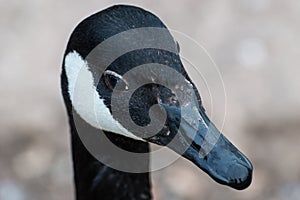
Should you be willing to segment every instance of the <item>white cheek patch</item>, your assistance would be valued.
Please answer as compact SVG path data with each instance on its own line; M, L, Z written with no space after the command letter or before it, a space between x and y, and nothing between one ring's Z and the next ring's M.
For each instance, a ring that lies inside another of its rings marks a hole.
M109 110L106 106L96 90L92 73L89 71L87 62L75 51L68 54L65 58L65 68L68 81L68 90L72 104L77 113L88 123L92 126L96 128L112 132L132 138L138 140L143 140L130 132L126 129L117 121L113 118Z

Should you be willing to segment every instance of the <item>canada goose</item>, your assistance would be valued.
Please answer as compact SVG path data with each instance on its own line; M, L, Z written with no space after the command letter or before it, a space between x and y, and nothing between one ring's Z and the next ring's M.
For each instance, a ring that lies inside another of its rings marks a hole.
M99 12L83 20L71 34L65 53L62 67L61 80L62 93L67 110L71 130L72 152L77 200L116 199L151 199L151 188L148 169L149 157L126 158L112 151L104 141L106 137L115 145L129 152L142 153L149 152L149 142L168 147L192 162L219 183L240 190L247 188L250 184L252 179L252 166L249 160L231 143L225 138L209 120L201 103L200 95L185 70L178 53L178 46L166 27L160 19L153 14L140 8L127 5L116 5ZM138 126L144 128L157 119L159 123L161 116L165 117L164 126L154 135L147 135L149 132L136 132L126 125L127 120L131 120ZM115 90L124 96L130 90L135 81L148 81L147 84L140 85L131 95L127 102L120 102L112 106ZM219 136L209 151L204 147L205 139L212 135ZM129 71L133 71L136 66L143 66L144 72L126 79L125 74ZM96 47L118 34L122 35L107 45L101 51ZM84 142L88 141L101 150L92 154ZM128 106L130 116L115 114L114 109L123 113L123 105ZM108 62L107 58L116 52L123 54ZM181 98L186 98L182 101L171 88L182 90ZM135 174L129 168L137 166L144 169ZM164 42L168 48L153 48L152 43L159 45ZM168 66L171 70L170 74L164 70L154 71L163 66ZM154 82L157 77L161 77L167 86ZM183 82L171 73L175 71L183 77ZM112 167L115 163L128 170L122 170ZM137 48L135 44L144 42L148 44L138 44L149 48ZM163 34L162 38L152 35L161 34L158 30L162 30ZM96 160L97 156L101 156L101 161ZM155 116L156 112L165 114ZM109 66L100 66L106 62ZM156 110L150 107L156 104ZM82 86L75 85L81 81ZM144 32L142 28L150 28ZM151 27L158 31L151 31ZM187 95L189 92L195 95ZM79 81L81 74L83 78ZM124 53L124 48L128 50ZM87 141L82 141L83 137ZM131 33L134 37L130 38ZM172 50L168 51L169 46ZM135 46L131 49L131 45Z

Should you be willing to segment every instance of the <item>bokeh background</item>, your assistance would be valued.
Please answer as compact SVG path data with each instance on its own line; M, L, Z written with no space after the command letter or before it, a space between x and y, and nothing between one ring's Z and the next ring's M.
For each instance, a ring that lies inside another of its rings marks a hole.
M213 181L203 172L184 159L180 159L168 168L152 173L153 189L156 199L189 200L205 199L210 200L228 199L235 200L300 200L300 79L300 0L232 0L224 1L216 0L152 1L148 0L140 1L122 1L122 2L138 5L157 14L170 28L187 34L206 48L217 65L223 77L227 96L226 107L227 112L223 133L250 158L254 165L254 176L252 185L246 191L236 191L218 184ZM97 0L84 1L76 0L47 1L33 0L24 1L18 0L0 0L0 93L0 200L33 200L74 199L68 122L60 91L59 80L64 50L69 36L75 25L85 17L110 5L121 1ZM209 99L204 99L204 105L208 104ZM223 118L223 113L218 114Z

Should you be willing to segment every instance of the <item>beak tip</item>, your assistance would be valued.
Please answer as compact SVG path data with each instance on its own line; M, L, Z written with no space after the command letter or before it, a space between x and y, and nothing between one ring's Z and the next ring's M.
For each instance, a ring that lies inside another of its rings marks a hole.
M237 190L243 190L249 187L252 182L252 178L253 168L251 165L248 167L242 167L244 168L243 171L244 171L243 173L239 173L240 175L240 177L238 178L231 179L227 185Z

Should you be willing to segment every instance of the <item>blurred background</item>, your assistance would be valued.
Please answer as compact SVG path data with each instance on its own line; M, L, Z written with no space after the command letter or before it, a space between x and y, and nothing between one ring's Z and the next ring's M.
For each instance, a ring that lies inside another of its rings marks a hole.
M189 200L205 199L210 200L228 199L235 200L296 200L300 199L300 83L299 77L300 73L300 0L238 0L220 1L216 0L154 1L131 1L122 2L141 6L159 16L169 28L185 33L205 47L217 65L222 75L227 95L226 108L227 112L223 130L224 134L249 157L254 166L254 176L252 185L244 191L236 191L216 183L200 170L184 159L180 159L169 167L152 174L154 195L156 199ZM78 22L93 13L121 1L97 0L84 1L76 0L47 1L33 0L24 1L18 0L0 1L0 89L1 93L0 106L0 200L31 200L74 199L68 122L60 91L60 74L63 55L69 35ZM209 99L204 99L204 105L208 104Z

